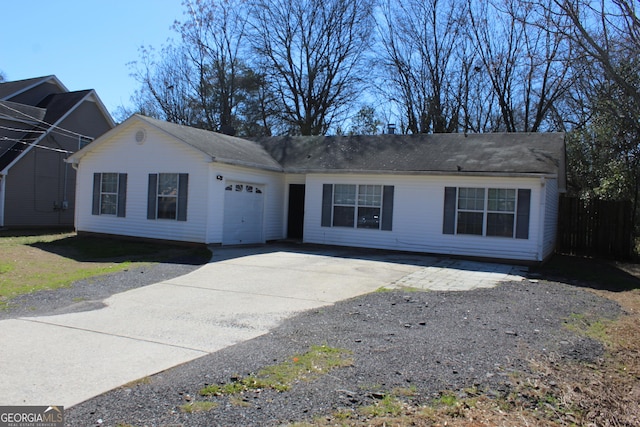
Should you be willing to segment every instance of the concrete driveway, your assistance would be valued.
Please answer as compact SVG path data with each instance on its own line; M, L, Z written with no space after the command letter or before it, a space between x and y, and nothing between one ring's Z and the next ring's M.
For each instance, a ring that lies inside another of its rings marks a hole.
M237 343L264 334L295 313L322 306L370 292L385 286L408 286L438 289L471 289L477 285L492 286L503 280L517 279L521 271L511 266L477 263L456 269L456 262L418 255L365 252L352 256L348 250L332 249L297 251L285 246L265 246L258 248L215 248L212 262L187 275L114 295L104 301L106 307L98 310L44 317L22 318L0 321L0 361L3 367L0 376L0 405L62 405L69 407L109 390Z

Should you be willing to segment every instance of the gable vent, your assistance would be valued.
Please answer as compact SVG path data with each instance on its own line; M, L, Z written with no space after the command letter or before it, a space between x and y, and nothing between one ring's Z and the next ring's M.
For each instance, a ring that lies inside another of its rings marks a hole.
M141 129L140 129L136 132L135 137L135 139L138 144L143 144L146 139L146 134L145 130Z

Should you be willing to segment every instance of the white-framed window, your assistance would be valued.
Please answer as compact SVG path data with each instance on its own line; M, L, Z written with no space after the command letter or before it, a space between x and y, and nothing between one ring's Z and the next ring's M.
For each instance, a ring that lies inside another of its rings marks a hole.
M391 230L393 210L393 199L394 187L390 186L363 184L324 184L323 189L323 199L322 226L358 228L365 229Z
M514 237L515 229L516 197L516 189L490 189L488 190L487 205L486 236Z
M178 193L178 187L179 175L176 173L158 173L157 198L157 219L171 219L175 220L177 217Z
M81 149L90 144L94 139L90 137L80 135L78 138L79 139L78 144L78 149Z
M443 234L475 235L482 236L503 237L527 239L528 235L530 207L531 190L525 189L462 187L445 187L445 196L443 230Z
M102 176L100 190L100 215L117 215L118 195L118 173L103 173Z
M457 215L457 234L469 234L482 235L483 231L485 200L485 188L459 188L458 194Z
M120 217L125 217L126 201L127 179L127 173L104 172L106 173L94 173L93 192L93 198L92 215L110 215Z
M158 173L149 175L147 219L162 219L182 221L187 221L188 189L188 174L180 173Z

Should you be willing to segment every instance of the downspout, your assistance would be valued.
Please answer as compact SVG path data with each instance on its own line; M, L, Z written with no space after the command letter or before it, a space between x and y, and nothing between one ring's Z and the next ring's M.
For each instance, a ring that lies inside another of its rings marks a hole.
M6 175L4 175L0 174L0 228L4 227L4 222L5 200L5 193L6 185L5 187L6 179Z
M539 230L538 236L537 261L542 262L544 259L544 244L546 232L546 182L544 177L540 177L540 201L539 206L540 208L538 226Z
M77 189L78 185L79 182L77 173L79 164L75 162L70 163L72 167L76 172L76 182L74 192L75 190L75 200L77 200L78 188ZM74 229L77 234L78 228L77 229L79 210L77 206L77 202L76 204L74 200ZM65 159L65 164L68 164L67 159Z

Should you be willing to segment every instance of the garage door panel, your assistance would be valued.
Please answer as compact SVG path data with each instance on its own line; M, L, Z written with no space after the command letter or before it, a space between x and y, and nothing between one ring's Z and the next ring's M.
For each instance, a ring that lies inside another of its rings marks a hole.
M225 188L224 226L223 227L223 244L244 244L261 243L264 241L263 236L263 220L264 200L263 187L248 183L236 182L229 182Z

